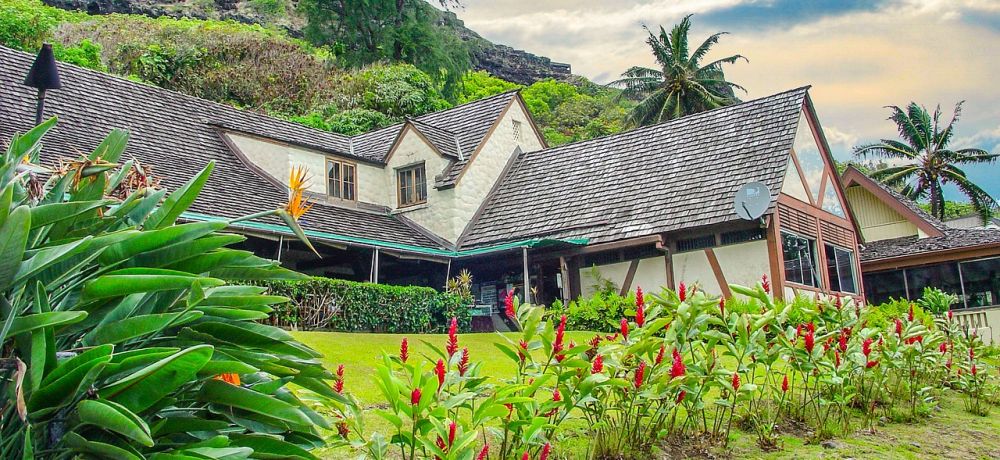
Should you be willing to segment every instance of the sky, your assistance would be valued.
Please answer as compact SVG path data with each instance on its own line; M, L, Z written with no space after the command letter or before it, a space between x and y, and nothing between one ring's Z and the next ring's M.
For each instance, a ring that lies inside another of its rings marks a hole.
M739 97L748 100L807 85L833 153L838 160L850 160L852 146L885 138L897 138L896 126L889 120L889 105L903 106L913 101L932 110L939 104L948 120L956 103L965 100L952 148L976 147L1000 154L1000 0L891 0L887 1L821 0L540 0L463 0L463 5L454 10L467 26L486 38L572 65L573 72L600 83L608 83L632 65L656 66L647 46L643 26L669 29L687 14L694 14L690 40L694 47L714 32L729 32L705 59L710 60L740 53L750 60L725 67L727 78L748 90ZM971 178L1000 200L1000 162L992 165L964 168ZM953 189L948 194L949 199L962 199Z

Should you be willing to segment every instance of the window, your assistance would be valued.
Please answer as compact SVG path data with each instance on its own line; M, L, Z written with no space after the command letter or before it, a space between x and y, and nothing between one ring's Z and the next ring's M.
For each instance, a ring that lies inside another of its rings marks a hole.
M721 234L721 242L723 245L736 244L746 242L764 240L766 237L764 229L755 228L757 229L750 229L726 232Z
M945 292L959 296L956 307L963 306L961 279L957 263L953 262L938 264L906 269L906 286L908 290L909 298L913 300L921 298L925 287L932 287L940 289Z
M327 160L327 194L331 197L347 200L354 201L356 194L356 166L352 163L334 159L329 157Z
M998 305L1000 298L1000 257L959 263L968 308Z
M398 202L399 207L404 207L419 204L426 202L427 192L426 184L425 165L422 163L417 165L397 170L397 180Z
M817 274L815 242L810 239L782 231L782 241L785 277L786 281L808 286L819 287L819 278Z
M905 274L903 270L890 270L881 272L867 273L863 276L866 297L869 304L877 305L895 299L908 299L906 288Z
M691 251L699 249L715 247L716 243L716 239L714 234L699 237L677 240L677 251L682 252Z
M852 251L840 248L826 243L825 248L825 255L831 290L856 294L857 290L855 278L854 263L854 255Z
M522 141L522 122L515 120L512 121L513 136L516 141Z

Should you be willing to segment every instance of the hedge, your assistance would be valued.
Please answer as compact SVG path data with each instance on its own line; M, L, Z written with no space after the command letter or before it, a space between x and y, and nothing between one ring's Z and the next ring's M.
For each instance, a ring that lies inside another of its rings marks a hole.
M399 286L365 283L317 277L302 281L277 281L264 283L270 294L288 297L292 300L285 304L275 305L268 321L272 325L303 330L322 329L351 332L421 333L446 333L450 318L457 317L461 331L471 330L471 299L425 287Z

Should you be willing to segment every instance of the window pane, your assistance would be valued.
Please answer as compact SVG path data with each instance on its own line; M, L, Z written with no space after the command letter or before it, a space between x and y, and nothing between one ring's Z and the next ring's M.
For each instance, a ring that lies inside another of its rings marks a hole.
M815 263L815 245L812 240L783 232L782 238L785 272L785 276L787 281L814 287L819 286Z
M904 273L902 270L887 271L870 273L866 273L864 277L865 292L868 303L876 305L889 301L891 299L907 299L905 288Z
M415 183L416 194L415 201L421 202L426 201L426 185L425 170L423 164L415 169Z
M799 121L793 146L794 150L811 193L814 200L818 200L821 182L824 175L825 168L825 164L815 139L808 121L803 113L800 113Z
M853 253L847 250L835 247L831 245L825 245L825 254L828 273L830 280L830 290L835 291L857 293L854 277L853 262Z
M968 307L979 307L996 305L1000 304L1000 258L987 259L961 263L961 271L964 284Z
M329 195L335 197L341 197L341 186L340 163L333 161L327 161L328 193Z
M402 170L398 172L399 200L400 206L409 204L411 202L410 193L411 188L410 183L410 170Z
M924 287L934 287L951 294L961 296L961 289L958 272L958 267L956 263L946 263L923 267L906 269L906 275L910 299L917 299L922 297ZM962 306L960 299L958 304L953 304L954 309Z
M355 200L355 169L353 165L343 164L343 198L349 200Z

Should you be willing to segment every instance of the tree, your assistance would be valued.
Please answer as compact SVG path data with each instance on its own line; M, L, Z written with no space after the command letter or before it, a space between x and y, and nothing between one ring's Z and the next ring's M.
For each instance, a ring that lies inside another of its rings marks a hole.
M907 164L885 168L872 172L871 177L891 187L898 189L905 196L914 200L927 199L930 203L931 214L940 219L945 217L943 186L949 183L954 184L970 201L976 211L985 221L997 207L997 201L984 190L969 180L964 171L956 166L963 164L989 164L995 162L1000 154L992 154L982 149L970 148L952 150L947 147L954 134L954 126L961 114L962 101L956 104L951 121L942 126L939 119L942 112L939 105L931 116L925 108L912 102L904 109L897 106L888 106L892 113L889 119L897 125L902 141L883 139L878 143L866 144L855 148L855 155L859 157L875 157L887 160L903 161Z
M748 60L741 55L733 55L702 65L702 60L725 32L713 34L691 53L688 44L688 35L691 24L689 15L667 33L661 25L658 36L646 28L649 35L647 39L660 69L635 66L623 73L621 78L609 85L623 89L622 96L640 101L630 112L626 119L627 124L634 126L648 125L740 102L733 92L734 88L746 91L743 87L726 80L722 68L722 64L731 64L740 59Z
M410 63L428 74L441 85L446 96L454 99L464 74L472 65L468 48L450 29L438 26L441 13L422 0L301 0L298 8L305 13L308 23L304 31L307 38L315 43L332 45L338 56L348 65L361 66L385 60ZM440 4L446 7L459 4L452 0L441 0Z

